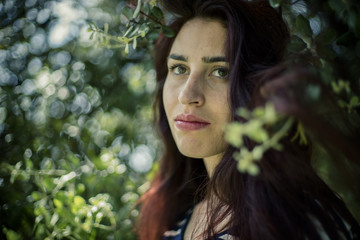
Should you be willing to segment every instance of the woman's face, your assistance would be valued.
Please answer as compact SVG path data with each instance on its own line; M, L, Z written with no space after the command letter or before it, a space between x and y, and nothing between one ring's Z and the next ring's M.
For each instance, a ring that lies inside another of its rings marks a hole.
M178 148L181 153L186 156L196 158L206 158L215 156L221 154L225 151L227 145L224 139L223 132L224 125L230 121L231 116L229 104L229 82L228 78L229 70L229 65L225 58L225 43L227 30L220 21L196 18L187 22L181 29L174 41L167 62L168 72L163 91L163 103L172 134Z

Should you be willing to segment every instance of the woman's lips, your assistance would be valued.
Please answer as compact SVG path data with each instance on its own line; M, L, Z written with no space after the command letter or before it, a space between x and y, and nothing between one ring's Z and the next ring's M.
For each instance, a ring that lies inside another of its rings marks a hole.
M194 115L188 114L189 115L184 114L180 114L174 119L175 123L175 125L178 129L187 131L194 130L198 130L206 127L210 125L210 123Z

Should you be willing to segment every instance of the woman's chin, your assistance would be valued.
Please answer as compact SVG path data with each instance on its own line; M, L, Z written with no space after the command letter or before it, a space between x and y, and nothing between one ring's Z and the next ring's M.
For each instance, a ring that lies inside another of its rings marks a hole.
M187 157L194 158L198 158L200 159L204 158L204 155L200 153L198 152L200 151L186 150L180 150L180 153L185 156Z

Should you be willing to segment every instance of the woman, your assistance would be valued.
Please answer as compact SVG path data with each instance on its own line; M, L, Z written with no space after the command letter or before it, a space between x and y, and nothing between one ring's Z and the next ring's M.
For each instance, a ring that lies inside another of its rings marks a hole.
M296 116L297 111L291 110L292 98L277 89L288 86L281 83L296 75L286 74L283 67L275 67L282 60L284 50L289 38L289 33L281 17L265 1L215 0L210 1L192 0L164 0L164 7L178 16L171 25L177 34L175 38L160 37L156 46L155 66L157 74L158 86L155 107L156 117L155 122L164 143L164 152L160 162L160 169L152 183L150 190L143 196L139 225L139 237L144 240L167 239L344 239L356 239L359 233L359 226L339 198L330 190L316 174L310 164L310 146L302 146L290 141L290 137L283 140L284 151L269 150L258 164L262 172L257 176L250 176L239 172L232 154L237 150L224 141L223 126L232 121L242 121L235 113L239 107L253 108L271 99L279 111ZM255 143L246 140L247 147L251 149Z

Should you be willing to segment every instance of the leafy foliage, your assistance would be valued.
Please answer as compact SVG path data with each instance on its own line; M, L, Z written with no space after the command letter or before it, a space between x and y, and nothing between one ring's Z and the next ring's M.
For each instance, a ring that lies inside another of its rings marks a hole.
M322 83L307 86L305 92L304 99L308 99L310 104L322 105L322 96L320 84L328 86L336 96L338 105L344 112L339 114L339 109L328 109L324 111L330 124L342 130L344 135L352 135L345 129L359 129L360 118L359 114L360 106L359 96L360 92L360 61L359 49L360 43L360 4L356 1L342 1L338 0L322 1L303 1L271 0L270 4L279 10L288 24L291 34L291 41L287 48L287 60L296 63L302 63L321 77ZM278 141L285 133L292 121L289 117L279 116L266 120L264 113L272 112L271 107L268 105L263 108L255 109L253 114L244 109L239 109L239 115L248 121L244 123L230 123L226 130L226 137L229 142L241 150L233 155L238 161L238 170L254 175L260 173L256 163L267 149L272 148L280 150L281 146L269 136L268 128L270 124L275 125L282 121L286 122L271 135ZM315 157L317 161L316 166L321 176L338 192L342 195L357 219L360 220L360 212L359 199L349 190L347 185L337 173L337 167L329 163L327 154L315 141L314 146ZM294 137L299 139L300 144L307 144L306 131L300 122L297 126L298 131ZM252 149L246 149L243 145L244 136L259 144ZM349 174L357 175L360 169L353 166L347 168ZM348 119L351 125L345 127L339 115ZM342 165L348 165L345 158Z
M246 123L234 122L229 124L225 132L225 137L228 142L240 150L233 154L238 163L238 167L239 171L253 175L257 175L261 172L255 162L261 160L266 151L272 148L281 151L283 146L278 142L285 136L286 136L293 122L292 118L287 118L285 123L282 123L280 128L276 130L274 135L270 136L267 128L281 122L285 117L276 113L274 106L270 102L264 107L258 107L251 112L245 108L238 109L238 115L244 119L246 119ZM246 137L259 144L250 150L246 147L243 139Z
M134 204L147 187L145 173L149 171L156 156L156 141L153 136L150 122L151 116L150 98L155 86L150 54L156 35L150 36L137 44L143 48L135 53L131 45L128 54L115 50L94 47L89 35L87 22L93 22L98 26L107 24L109 33L124 29L129 21L122 12L126 5L125 1L23 1L20 7L16 1L6 1L1 7L0 54L0 163L0 192L2 196L0 202L0 239L134 239L133 228L138 211Z
M139 0L135 9L125 6L122 10L122 12L126 17L128 21L126 24L126 31L118 36L113 36L108 33L109 25L105 22L104 30L100 29L96 24L90 23L89 31L93 33L89 36L91 40L95 35L96 42L102 46L109 48L117 48L124 47L124 51L127 55L129 52L129 44L132 43L132 47L135 51L139 39L147 40L143 38L151 31L159 30L164 34L169 37L174 36L174 31L169 27L164 24L164 15L161 9L156 6L156 2L152 2L143 4L141 0Z
M147 189L148 172L156 166L157 149L150 122L151 116L151 95L155 87L155 78L152 66L152 48L160 31L169 36L175 34L165 24L166 15L157 1L137 1L136 5L122 1L107 0L25 1L6 0L0 4L0 192L0 239L135 239L132 230L138 212L134 205L138 197ZM279 9L288 23L292 34L292 40L288 47L288 54L302 56L288 59L310 62L313 69L321 75L325 85L331 87L336 95L338 103L355 127L359 127L360 59L360 6L356 0L303 1L271 0L271 5ZM276 115L269 104L263 109L258 109L252 113L239 109L239 114L249 121L244 125L234 123L229 125L227 137L230 143L240 148L242 136L248 136L260 145L251 151L244 149L238 152L239 168L252 174L258 173L255 162L269 147L279 148L278 139L287 128L290 119ZM324 161L320 167L326 180L334 184L342 180L328 177L334 169ZM274 135L270 135L262 128L279 121L286 124ZM308 97L316 101L321 101L317 86L309 86ZM299 136L303 139L304 130L299 123ZM358 205L353 204L353 213L360 209ZM348 199L351 204L351 194L344 192Z

